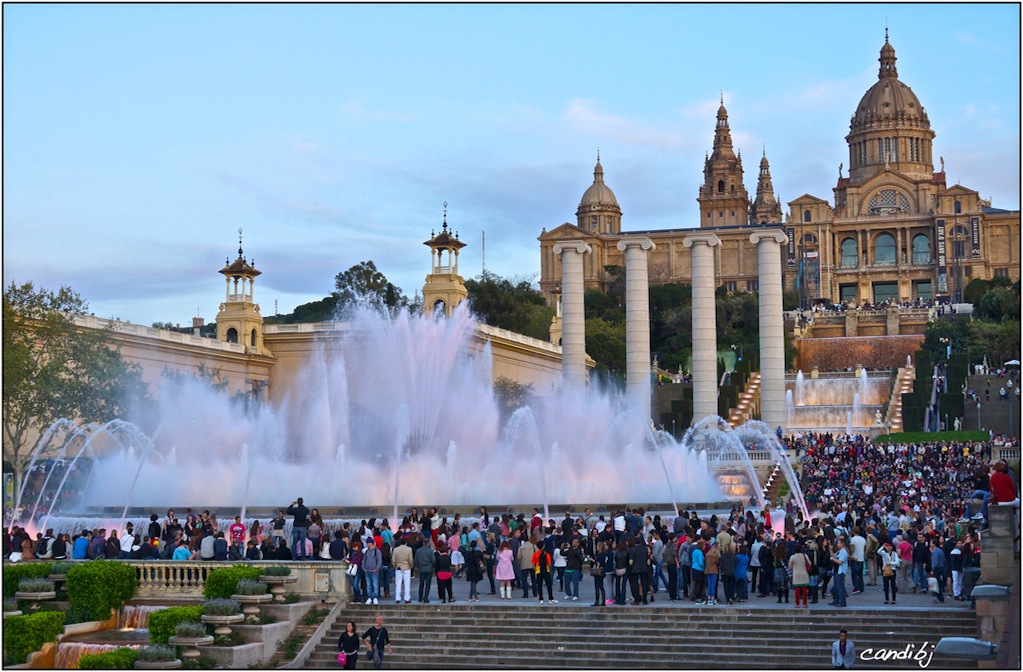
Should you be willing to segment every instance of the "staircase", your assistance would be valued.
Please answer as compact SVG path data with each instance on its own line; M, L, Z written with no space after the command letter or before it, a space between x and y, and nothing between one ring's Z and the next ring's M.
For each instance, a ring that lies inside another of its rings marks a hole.
M993 375L968 375L966 384L968 388L976 391L981 402L980 417L980 429L989 429L997 434L1020 436L1020 402L1015 392L1019 382L1019 376L1014 377L1012 388L1007 387L1007 379ZM978 402L967 399L965 406L963 429L978 429L978 413L976 407ZM1001 386L1012 391L1009 401L1001 401L998 393ZM989 391L988 399L986 399L985 391Z
M737 406L730 411L727 422L733 429L743 424L752 419L757 411L759 399L761 377L759 372L753 372L750 376L744 391L739 394Z
M912 392L915 370L913 367L900 367L898 371L890 398L888 411L886 422L890 424L890 429L891 433L901 432L903 427L902 410L902 394Z
M337 640L346 621L353 619L364 633L378 613L383 616L393 644L394 654L385 657L385 669L482 669L487 668L560 669L667 669L671 668L736 669L807 669L830 668L831 645L840 629L846 628L860 653L868 648L905 650L909 643L929 651L941 636L976 636L976 616L971 610L885 609L804 610L739 606L661 606L596 608L564 605L529 605L470 606L466 604L351 606L343 610L302 667L336 669ZM923 669L914 660L856 661L856 668L888 668ZM934 657L931 668L976 668L976 664ZM357 668L369 669L371 664L362 650Z
M784 475L780 466L776 464L769 476L766 483L763 487L764 500L769 503L773 503L778 496L780 491L782 482L784 482Z

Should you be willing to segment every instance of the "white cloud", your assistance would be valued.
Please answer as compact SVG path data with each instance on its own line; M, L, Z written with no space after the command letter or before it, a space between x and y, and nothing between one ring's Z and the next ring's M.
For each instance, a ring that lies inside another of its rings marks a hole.
M601 136L613 141L634 145L659 148L672 147L679 148L684 145L682 137L677 131L664 129L655 124L619 115L610 114L600 111L592 100L576 98L568 102L563 117L572 128L583 132Z

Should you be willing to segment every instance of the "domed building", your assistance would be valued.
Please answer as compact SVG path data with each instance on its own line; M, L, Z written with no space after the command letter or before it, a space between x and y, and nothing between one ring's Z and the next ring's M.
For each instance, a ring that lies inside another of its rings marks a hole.
M593 183L584 193L577 210L577 222L541 232L541 289L553 303L560 287L560 261L551 248L560 240L579 239L590 245L592 253L584 257L585 287L605 289L614 278L608 267L624 266L623 253L615 247L624 234L644 234L657 245L649 256L650 282L691 283L691 257L681 241L696 228L711 229L722 241L714 250L716 283L730 291L758 291L757 249L748 241L753 228L784 228L789 240L782 252L785 288L798 290L803 306L819 302L875 303L924 299L960 301L971 278L1020 277L1020 211L994 208L974 190L961 185L946 185L944 158L935 170L933 151L934 132L925 109L913 90L898 78L897 56L886 32L879 58L878 79L863 95L852 114L847 141L849 152L847 177L840 164L832 202L808 193L788 202L785 214L773 188L770 166L765 150L760 163L755 199L751 200L744 185L741 150L734 149L723 99L716 116L712 150L706 157L698 193L700 221L687 228L621 232L621 208L605 180L599 156Z

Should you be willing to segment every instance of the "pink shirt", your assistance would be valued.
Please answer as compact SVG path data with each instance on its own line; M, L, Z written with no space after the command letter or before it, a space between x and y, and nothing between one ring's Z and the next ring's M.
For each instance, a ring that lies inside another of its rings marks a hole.
M447 540L447 544L452 553L460 548L460 537L457 533L453 533Z

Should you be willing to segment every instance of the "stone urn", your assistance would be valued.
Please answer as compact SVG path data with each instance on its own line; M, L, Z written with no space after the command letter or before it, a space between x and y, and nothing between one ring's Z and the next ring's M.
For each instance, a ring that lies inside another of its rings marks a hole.
M246 622L251 624L259 622L260 609L258 605L264 603L269 602L274 599L274 596L268 593L256 595L232 595L230 598L244 605L242 611L246 618Z
M157 661L145 661L137 660L134 664L134 669L158 670L169 669L177 669L182 667L182 660L178 659L171 659L173 660ZM197 657L198 655L198 649L195 649Z
M50 574L47 578L54 582L55 588L59 589L61 585L66 582L66 574Z
M232 631L228 624L241 623L245 618L245 614L205 614L200 617L203 623L215 625L214 634L219 637L225 637L230 635Z
M31 602L30 613L39 609L39 602L56 599L56 591L18 591L14 594L16 599Z
M4 611L3 614L3 618L5 618L11 616L18 616L22 615L23 612L19 610L15 610L11 611Z
M198 647L211 645L214 641L214 637L210 635L200 636L179 636L175 635L168 638L168 643L172 645L182 647L181 658L188 660L197 660L201 655Z
M286 591L285 585L297 582L298 578L294 576L273 576L261 575L259 580L266 583L271 586L270 591L273 596L274 601L279 603L284 601L284 595Z

